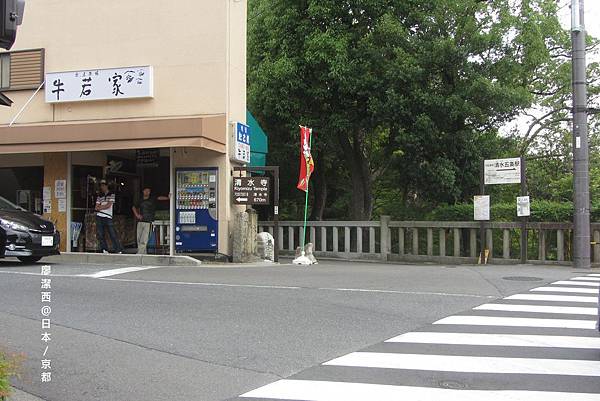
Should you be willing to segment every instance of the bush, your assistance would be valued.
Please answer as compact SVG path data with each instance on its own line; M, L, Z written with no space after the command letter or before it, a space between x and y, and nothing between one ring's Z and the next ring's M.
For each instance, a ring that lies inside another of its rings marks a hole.
M18 375L18 367L20 363L20 358L15 355L8 355L0 350L0 400L5 399L3 398L9 396L11 391L10 378Z
M571 222L573 219L573 204L570 202L554 202L542 200L534 200L531 204L531 215L528 220L535 222ZM458 204L454 205L445 205L438 207L427 215L427 220L438 221L473 221L473 204ZM491 211L491 221L517 221L516 208L516 203L494 203L492 198ZM593 202L591 213L591 221L596 222L600 221L600 202Z

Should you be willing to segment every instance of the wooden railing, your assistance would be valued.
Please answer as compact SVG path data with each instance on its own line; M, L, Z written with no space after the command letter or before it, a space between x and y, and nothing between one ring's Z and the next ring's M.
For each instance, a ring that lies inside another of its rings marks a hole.
M481 247L480 240L480 223L476 222L398 221L391 221L389 217L383 215L380 221L311 221L307 223L306 242L314 243L315 256L345 259L358 259L409 262L431 262L452 264L465 263L477 263ZM526 263L570 264L572 257L572 223L543 223L531 222L526 224L528 236L526 258ZM488 263L505 264L521 263L521 222L488 222L485 226L486 247L489 251ZM278 245L281 253L291 255L302 241L303 221L280 221L279 227ZM593 223L591 227L593 239L591 245L593 263L600 263L600 223ZM259 231L267 231L273 234L274 226L272 222L259 222Z

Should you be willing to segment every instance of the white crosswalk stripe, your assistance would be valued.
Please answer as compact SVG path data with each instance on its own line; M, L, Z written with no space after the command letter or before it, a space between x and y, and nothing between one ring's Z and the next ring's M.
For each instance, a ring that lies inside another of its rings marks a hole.
M553 283L550 284L557 285L567 285L571 286L588 287L600 287L600 283L594 282L574 281L557 281Z
M498 311L521 312L541 313L560 314L568 314L585 315L596 316L598 312L598 309L594 307L578 307L556 306L532 305L501 304L500 304L486 304L473 308L475 310L493 310Z
M598 294L599 290L598 289L590 288L565 287L552 287L549 286L545 287L541 287L532 289L531 291L536 292L555 292L576 293L583 293Z
M571 279L571 280L588 281L593 281L600 282L600 277L588 276L584 276L586 277L576 277Z
M555 282L476 307L469 311L441 319L421 331L401 334L366 349L340 356L310 369L243 394L240 399L265 399L331 401L375 400L379 401L394 400L419 401L439 400L450 401L600 401L600 335L597 328L599 273Z
M403 334L385 341L388 342L426 344L480 345L489 346L534 347L578 348L589 349L600 349L600 338L590 337L561 336L553 335L525 335L503 334L459 333L417 332Z
M562 328L585 329L595 330L595 322L587 320L554 319L538 318L522 318L504 317L482 316L451 316L432 323L436 325L442 324L449 325L467 325L490 326L526 327L551 328Z
M354 352L327 362L323 365L366 367L396 369L429 370L458 372L483 373L545 374L587 376L600 376L600 361L581 361L527 358L483 357L436 355L359 352L358 352Z
M519 300L542 301L572 302L589 303L594 303L594 304L598 302L598 298L590 296L581 296L559 295L533 294L517 294L504 298L510 300Z
M517 401L521 400L534 401L600 401L600 395L575 393L532 391L494 391L460 390L419 387L385 385L361 383L298 380L282 380L245 394L243 397L315 401L363 401L367 400L388 401L408 400L413 401L430 401L434 400L455 401Z

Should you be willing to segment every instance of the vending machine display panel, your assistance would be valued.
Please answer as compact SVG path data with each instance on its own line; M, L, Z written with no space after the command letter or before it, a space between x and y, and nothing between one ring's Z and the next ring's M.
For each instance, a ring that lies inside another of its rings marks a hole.
M205 252L218 252L218 170L214 168L182 168L176 170L176 225L175 242L177 251L182 253Z

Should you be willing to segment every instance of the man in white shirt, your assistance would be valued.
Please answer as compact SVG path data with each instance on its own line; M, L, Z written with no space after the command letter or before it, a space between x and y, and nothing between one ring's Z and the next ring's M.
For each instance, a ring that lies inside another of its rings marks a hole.
M115 194L109 191L107 181L103 179L100 182L100 192L96 200L96 204L95 208L96 212L96 221L97 233L100 244L101 250L104 253L109 253L106 241L105 230L108 230L109 236L115 253L122 253L123 248L122 248L113 224L113 208L115 201Z

